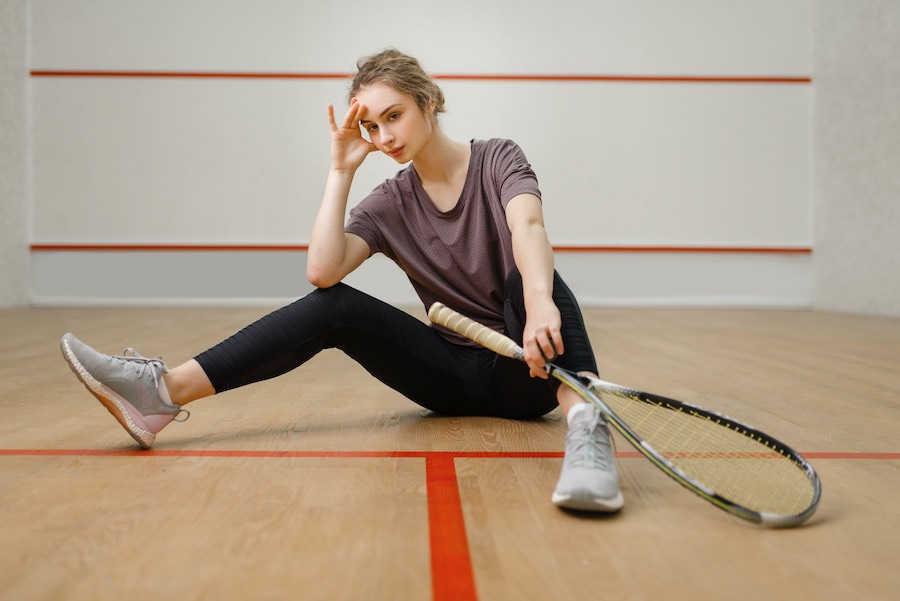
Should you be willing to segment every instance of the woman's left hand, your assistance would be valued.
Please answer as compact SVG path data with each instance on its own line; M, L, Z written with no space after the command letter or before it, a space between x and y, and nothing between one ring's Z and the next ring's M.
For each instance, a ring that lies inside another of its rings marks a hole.
M545 368L546 361L552 360L558 355L563 354L564 350L561 332L561 317L558 309L551 299L535 303L529 303L526 308L527 319L523 335L523 346L526 362L530 368L531 376L546 379L548 375Z

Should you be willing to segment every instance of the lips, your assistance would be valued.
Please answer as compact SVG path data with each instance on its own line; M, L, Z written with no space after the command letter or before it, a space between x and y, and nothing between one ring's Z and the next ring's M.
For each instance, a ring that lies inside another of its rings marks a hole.
M393 150L388 153L391 157L396 158L398 158L403 152L405 148L406 147L400 147L398 148Z

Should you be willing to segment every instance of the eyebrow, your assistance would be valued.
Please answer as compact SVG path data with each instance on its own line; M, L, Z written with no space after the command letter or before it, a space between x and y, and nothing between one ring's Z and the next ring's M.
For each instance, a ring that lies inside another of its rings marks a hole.
M382 117L394 108L402 106L400 103L396 103L392 105L391 105L385 109L380 113L379 117ZM370 123L371 121L366 119L362 119L359 123Z

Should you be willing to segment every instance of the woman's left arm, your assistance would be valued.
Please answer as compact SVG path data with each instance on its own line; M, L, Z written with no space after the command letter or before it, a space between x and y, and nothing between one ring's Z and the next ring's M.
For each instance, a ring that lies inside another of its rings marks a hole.
M523 336L523 346L526 361L533 377L547 378L544 357L551 358L564 351L561 333L561 320L560 313L552 298L554 271L553 251L548 239L544 224L541 201L537 196L530 194L521 194L510 200L506 208L506 218L511 231L514 259L522 277L527 319Z

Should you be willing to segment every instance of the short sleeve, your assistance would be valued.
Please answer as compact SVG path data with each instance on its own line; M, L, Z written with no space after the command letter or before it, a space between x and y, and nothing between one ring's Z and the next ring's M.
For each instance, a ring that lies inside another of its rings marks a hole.
M373 194L367 197L356 206L351 209L349 217L344 229L345 232L358 236L366 242L370 250L370 257L379 252L384 253L385 248L384 239L370 211L377 206L380 196Z
M500 201L504 209L512 198L522 194L532 194L541 198L537 177L520 147L510 140L500 140L493 150L491 161L494 174L500 193Z

